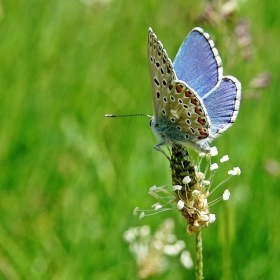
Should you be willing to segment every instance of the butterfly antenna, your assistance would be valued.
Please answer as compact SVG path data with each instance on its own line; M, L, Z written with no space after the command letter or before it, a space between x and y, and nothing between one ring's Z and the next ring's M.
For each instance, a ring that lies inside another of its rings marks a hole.
M108 117L128 117L141 116L145 116L149 118L152 118L152 116L146 114L142 114L138 113L140 114L132 114L118 115L106 114L103 116Z

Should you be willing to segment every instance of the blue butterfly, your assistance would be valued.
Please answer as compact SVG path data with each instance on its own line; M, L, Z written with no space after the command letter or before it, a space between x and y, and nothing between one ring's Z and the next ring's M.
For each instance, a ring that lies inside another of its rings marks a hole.
M182 44L175 58L173 64L162 44L154 33L149 27L148 38L148 53L150 77L152 87L153 105L154 115L151 119L151 128L161 141L155 145L156 149L162 151L160 146L173 143L184 144L198 151L208 153L210 149L209 143L219 136L231 126L235 121L237 117L239 109L241 97L241 84L235 77L229 76L223 76L222 62L214 43L209 34L204 32L201 28L197 27L191 31Z

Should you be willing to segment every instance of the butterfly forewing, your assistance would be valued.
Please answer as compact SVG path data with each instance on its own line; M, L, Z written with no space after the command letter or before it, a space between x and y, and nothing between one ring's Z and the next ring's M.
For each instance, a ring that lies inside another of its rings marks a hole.
M159 111L162 106L163 99L162 97L166 94L168 86L170 82L176 79L176 75L173 69L172 63L168 56L168 55L161 42L160 42L150 27L148 34L148 55L149 63L150 77L152 88L154 115L156 119L159 115Z

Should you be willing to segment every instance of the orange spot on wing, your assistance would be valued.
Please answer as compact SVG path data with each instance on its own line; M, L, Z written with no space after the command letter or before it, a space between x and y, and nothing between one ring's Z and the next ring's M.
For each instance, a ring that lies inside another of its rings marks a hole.
M192 98L191 101L192 104L197 105L197 99L196 98Z
M179 93L183 92L182 91L182 86L181 85L177 85L176 87L176 91Z
M202 112L200 108L199 107L195 107L195 112L199 115L201 115L201 111Z
M200 139L204 139L208 137L208 133L203 130L202 128L198 128L199 132L201 136L197 137Z
M172 90L173 89L173 85L169 85L169 90Z
M185 92L185 96L187 97L191 97L192 96L190 92L187 90Z
M201 125L205 125L206 121L205 123L205 119L204 119L200 117L197 119L198 121Z

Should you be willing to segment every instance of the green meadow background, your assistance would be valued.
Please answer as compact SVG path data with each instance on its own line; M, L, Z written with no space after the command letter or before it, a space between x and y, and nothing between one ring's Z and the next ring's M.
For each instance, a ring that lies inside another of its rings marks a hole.
M243 172L239 178L234 177L215 193L219 197L226 187L232 192L231 200L213 205L211 212L216 214L217 220L203 231L204 275L206 279L280 279L280 184L279 180L280 132L279 116L280 100L280 32L279 1L268 1L251 0L234 2L238 7L231 16L223 19L218 11L211 22L205 17L206 1L178 0L174 1L160 0L149 1L103 0L28 0L0 1L0 279L138 279L138 267L123 238L123 233L130 227L149 225L153 230L167 218L172 217L176 222L176 237L184 241L194 260L194 236L186 236L186 224L176 210L140 220L132 214L135 205L147 210L156 201L146 193L151 186L171 184L168 162L163 155L152 148L157 141L151 131L148 118L107 119L103 114L152 113L152 103L147 58L147 30L151 26L173 59L184 38L194 26L200 26L212 35L223 61L224 74L236 76L243 85L243 98L236 124L213 143L218 147L219 155L214 162L227 153L231 159L217 173L214 184L221 182L232 167L239 166ZM149 279L194 279L195 269L184 269L178 259L172 258L168 271ZM244 58L233 31L242 17L249 23L249 59ZM250 83L260 73L266 71L272 76L271 84L264 89L254 89ZM196 152L190 153L196 160Z

